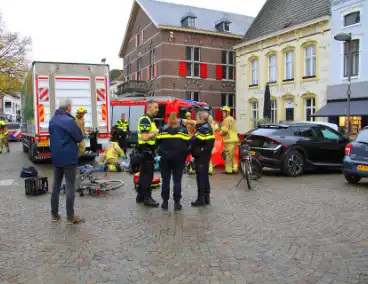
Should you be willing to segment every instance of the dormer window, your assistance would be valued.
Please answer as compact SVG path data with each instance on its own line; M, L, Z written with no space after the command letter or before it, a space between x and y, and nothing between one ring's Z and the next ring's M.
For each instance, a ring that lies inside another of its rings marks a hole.
M189 16L185 17L182 21L182 25L186 27L193 28L197 27L196 26L196 17L192 16Z
M229 32L230 30L230 22L228 21L223 21L221 22L216 25L216 29L221 32Z

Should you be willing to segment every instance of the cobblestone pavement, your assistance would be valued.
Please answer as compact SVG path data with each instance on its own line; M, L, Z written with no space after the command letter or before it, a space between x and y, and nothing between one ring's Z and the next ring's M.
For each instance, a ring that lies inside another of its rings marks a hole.
M212 206L205 208L190 208L190 202L196 195L194 177L184 177L183 211L175 214L171 207L169 212L136 205L131 176L125 174L114 174L122 177L126 183L123 188L101 197L85 196L76 198L76 212L86 218L86 224L67 226L64 222L52 223L50 219L50 195L25 197L23 181L19 177L20 167L31 165L19 145L14 142L11 146L13 153L0 155L0 283L151 283L258 283L287 284L368 283L368 185L363 183L356 186L347 185L341 174L311 174L298 178L288 178L275 174L264 176L253 191L247 191L245 187L235 188L239 177L225 177L218 173L212 177L213 192ZM40 173L50 177L51 165L37 165ZM60 211L65 220L65 206L63 196ZM154 194L159 199L159 190Z

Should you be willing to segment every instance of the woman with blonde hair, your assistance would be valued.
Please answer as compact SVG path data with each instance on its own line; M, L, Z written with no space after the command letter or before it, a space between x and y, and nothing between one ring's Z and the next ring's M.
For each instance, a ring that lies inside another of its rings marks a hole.
M160 157L160 165L162 181L162 188L161 195L163 202L161 206L163 210L168 210L168 201L170 197L170 184L171 176L173 176L173 181L174 185L173 189L174 193L173 195L174 199L174 211L181 210L182 206L180 202L181 198L181 190L182 192L181 181L186 159L188 152L190 136L186 128L180 124L179 120L176 113L173 112L169 114L168 124L162 128L157 136L158 149Z

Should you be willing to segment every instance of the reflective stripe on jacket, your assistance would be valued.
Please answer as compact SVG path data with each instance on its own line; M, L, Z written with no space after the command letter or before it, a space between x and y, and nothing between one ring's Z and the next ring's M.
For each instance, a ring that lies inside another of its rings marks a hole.
M0 138L7 138L8 134L8 130L6 126L2 127L0 129Z
M127 121L125 120L118 120L115 126L115 128L120 130L124 132L128 132L128 126L129 126Z
M187 130L184 126L174 127L170 127L166 126L161 129L157 137L156 143L158 144L159 150L159 155L161 156L161 160L165 160L167 158L171 158L180 160L184 161L188 154L188 149L190 137Z
M105 151L105 155L106 161L110 164L115 164L119 162L119 157L124 158L125 156L125 154L123 150L122 150L117 142L110 142L106 147Z
M157 132L157 127L155 123L151 117L146 114L139 119L138 128L138 144L141 145L148 144L146 145L154 146L156 143L156 137L152 137L148 140L144 141L142 138L142 134L146 133L150 133Z

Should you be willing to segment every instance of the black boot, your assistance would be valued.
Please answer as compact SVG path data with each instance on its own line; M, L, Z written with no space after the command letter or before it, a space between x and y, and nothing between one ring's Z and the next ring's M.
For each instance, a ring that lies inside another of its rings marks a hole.
M210 205L210 196L211 195L207 194L204 196L204 200L206 205Z
M152 197L147 197L149 198L145 198L144 203L145 206L150 207L158 207L159 205L159 203L155 201Z
M174 211L178 211L182 210L182 206L180 202L181 201L175 201L174 206Z
M143 203L144 202L144 198L140 196L137 195L136 199L136 203Z
M167 210L168 210L168 201L166 200L164 200L161 206L162 209Z
M191 204L193 207L205 206L205 200L203 196L199 197L198 196L197 201L196 199L193 203L192 201Z

